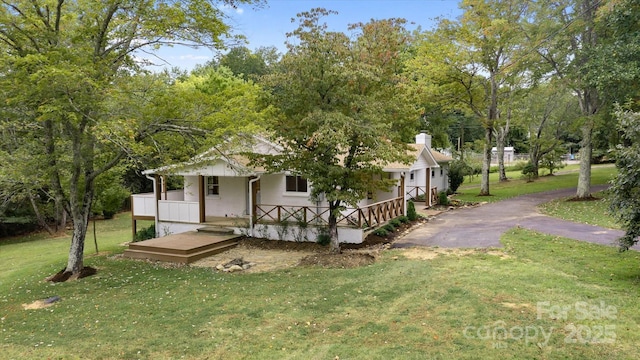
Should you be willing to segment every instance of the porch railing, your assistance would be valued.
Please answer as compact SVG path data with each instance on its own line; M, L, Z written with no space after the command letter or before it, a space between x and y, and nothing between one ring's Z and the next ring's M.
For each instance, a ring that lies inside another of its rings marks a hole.
M132 205L133 211L133 216L150 216L155 217L156 213L155 202L155 198L153 193L147 193L143 194L135 194L131 196Z
M158 205L159 221L171 221L189 223L200 223L200 208L198 202L179 201L163 200L159 200Z
M437 187L435 187L431 189L431 204L438 204L439 200L438 191Z
M362 228L368 228L376 226L404 214L404 206L402 197L392 199L383 201L358 208L347 208L337 219L338 225ZM257 211L256 218L256 223L275 222L299 222L310 225L329 225L329 207L272 205L260 204L255 206Z
M425 186L406 186L406 196L407 200L416 200L423 201L426 199L427 187Z

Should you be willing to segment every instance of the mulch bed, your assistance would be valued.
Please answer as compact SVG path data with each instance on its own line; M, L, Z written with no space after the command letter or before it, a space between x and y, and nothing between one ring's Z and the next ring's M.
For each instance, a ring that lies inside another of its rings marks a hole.
M341 253L329 253L329 246L323 246L314 242L301 242L270 240L251 238L245 238L241 240L241 244L247 247L269 250L294 251L307 251L315 253L301 259L298 266L317 266L325 268L351 268L368 265L375 262L375 257L373 254L386 245L394 241L394 239L403 235L414 226L421 224L427 220L421 219L410 223L404 224L393 232L384 237L378 236L371 232L361 244L341 244Z

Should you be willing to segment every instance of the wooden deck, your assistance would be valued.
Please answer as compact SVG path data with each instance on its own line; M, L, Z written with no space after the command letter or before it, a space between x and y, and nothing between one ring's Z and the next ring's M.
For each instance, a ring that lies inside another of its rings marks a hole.
M124 252L123 256L136 259L146 259L187 264L198 260L227 250L236 246L241 235L235 235L231 231L216 227L205 227L195 231L178 234L132 243L130 243L128 249Z

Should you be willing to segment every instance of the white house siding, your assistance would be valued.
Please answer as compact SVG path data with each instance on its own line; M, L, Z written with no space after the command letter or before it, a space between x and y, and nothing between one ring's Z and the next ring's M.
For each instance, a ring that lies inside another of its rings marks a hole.
M431 184L432 188L437 187L438 192L448 189L448 165L442 164L441 163L441 167L432 169L434 175L431 179Z
M237 217L246 215L247 205L246 199L248 195L247 178L235 177L219 177L219 195L205 195L205 212L207 216L214 216Z
M247 207L246 199L248 195L247 178L243 177L219 177L219 195L205 195L205 216L235 217L246 215ZM184 179L185 188L184 189L185 201L199 201L199 197L198 176L185 176Z
M317 240L318 234L318 228L312 226L305 229L300 229L293 226L290 227L285 230L278 225L268 224L257 224L254 229L254 236L259 237L263 237L274 240L293 241L309 241L313 242ZM363 229L342 227L338 227L338 237L340 243L362 243L363 239Z
M158 221L158 227L157 232L159 237L161 237L174 234L178 234L190 231L195 231L203 226L200 224L196 224L182 223L172 222Z
M316 206L316 203L309 200L312 183L308 183L308 190L306 193L298 192L286 192L286 174L272 174L270 175L263 175L260 180L260 191L258 204L273 205L306 206Z
M409 187L421 186L422 187L426 186L426 167L422 168L416 169L415 170L411 170L409 174L406 175L406 186ZM413 179L411 179L411 175L413 172Z

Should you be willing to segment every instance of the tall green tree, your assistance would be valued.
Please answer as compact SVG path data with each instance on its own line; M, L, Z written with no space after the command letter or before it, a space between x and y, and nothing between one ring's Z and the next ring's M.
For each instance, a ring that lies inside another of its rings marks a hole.
M640 119L640 113L618 108L615 113L618 120L618 127L624 139L624 145L619 146L617 150L617 162L618 174L612 182L611 191L611 212L621 222L626 234L618 240L621 250L627 250L638 242L640 235Z
M212 61L202 67L226 67L232 71L235 75L240 76L246 80L257 80L262 76L266 75L274 71L279 61L281 55L276 48L272 46L266 47L260 47L253 51L245 46L237 46L232 48L226 53L221 55L219 59Z
M288 36L297 40L288 42L289 50L280 63L283 71L266 77L263 82L272 89L274 102L282 112L282 116L271 123L270 128L284 150L281 155L258 159L272 171L288 171L305 177L313 184L311 197L317 199L323 196L329 204L329 229L332 251L340 251L337 229L337 218L346 205L354 206L370 192L390 186L390 181L380 175L385 164L401 159L407 162L406 148L402 140L402 130L417 119L419 113L405 93L406 82L401 76L403 67L401 56L409 39L402 20L392 19L352 25L350 29L355 33L353 39L340 32L329 32L322 18L332 13L322 8L298 14L298 28Z
M490 195L489 182L489 173L492 153L491 149L494 142L494 132L503 114L500 107L509 93L505 88L522 71L516 61L520 45L518 27L527 7L527 2L499 0L464 0L460 5L464 12L458 20L441 20L436 30L427 34L418 50L415 58L410 61L412 71L419 87L434 101L453 107L462 108L478 118L485 130L482 177L480 195Z
M198 117L175 125L176 119L166 114L159 119L139 118L140 114L150 114L141 103L130 112L118 105L117 98L144 101L149 101L150 94L159 95L154 88L144 87L133 89L133 85L142 84L137 75L143 72L136 61L136 50L152 51L163 45L180 44L199 45L220 48L229 32L221 5L234 5L242 1L152 1L112 0L96 2L53 0L18 0L0 3L0 42L7 51L0 54L0 86L6 97L6 105L12 109L12 115L4 120L6 126L18 126L27 140L19 153L31 152L28 167L22 170L28 177L46 182L57 201L63 204L73 223L73 234L65 272L76 276L83 270L83 251L96 181L99 176L130 156L136 149L136 144L160 132L172 131L191 136L198 125ZM151 79L154 85L163 86L167 83ZM164 104L161 109L174 111Z
M532 165L533 176L538 178L541 159L548 155L560 151L563 147L562 139L574 125L575 119L579 118L579 107L577 101L569 89L563 89L562 84L557 82L550 82L537 85L531 89L526 98L519 99L514 105L514 124L528 132L529 158Z
M638 242L640 233L640 84L640 0L620 0L609 2L601 8L597 20L598 27L603 37L599 43L591 52L587 76L589 82L600 90L606 104L625 104L615 106L614 117L617 123L616 129L622 138L616 150L616 164L618 173L611 186L611 211L620 221L626 233L619 241L622 250L626 250Z
M578 99L581 111L581 119L580 169L577 187L576 198L583 199L591 197L591 166L593 147L593 132L601 118L603 108L602 93L588 79L592 51L599 45L601 39L596 24L597 13L606 1L600 0L547 0L531 3L529 17L530 23L522 28L529 40L530 51L535 51L546 65L546 70L537 70L562 80L566 87L570 88Z

